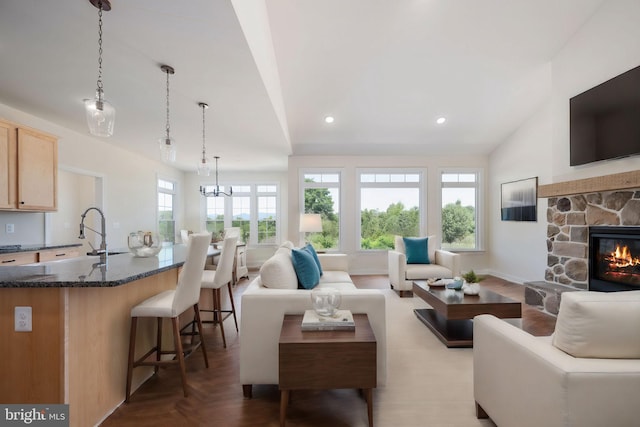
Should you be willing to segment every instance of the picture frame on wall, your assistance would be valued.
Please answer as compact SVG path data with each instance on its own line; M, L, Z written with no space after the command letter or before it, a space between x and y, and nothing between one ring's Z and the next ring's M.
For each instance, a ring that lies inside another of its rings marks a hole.
M534 177L501 184L501 221L537 221L537 192L538 178Z

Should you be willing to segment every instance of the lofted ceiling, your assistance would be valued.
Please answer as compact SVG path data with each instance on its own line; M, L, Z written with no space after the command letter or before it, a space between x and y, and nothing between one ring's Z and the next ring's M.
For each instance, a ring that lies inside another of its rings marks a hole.
M165 134L166 78L159 65L170 64L177 71L170 78L171 134L178 146L177 168L195 172L202 145L202 112L197 103L208 102L206 126L207 156L220 155L220 170L286 171L288 154L358 155L488 153L546 101L551 91L550 60L605 0L252 0L111 0L112 10L103 14L103 77L105 96L116 108L115 134L104 141L159 160L158 138ZM94 96L97 76L97 11L88 0L1 0L0 5L0 102L89 136L84 119L83 100ZM327 114L336 117L333 124L323 122ZM448 119L442 126L435 123L439 116Z

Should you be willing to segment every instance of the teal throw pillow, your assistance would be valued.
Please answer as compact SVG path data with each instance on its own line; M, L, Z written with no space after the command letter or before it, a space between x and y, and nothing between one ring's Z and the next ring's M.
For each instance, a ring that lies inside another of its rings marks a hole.
M313 257L317 265L320 275L321 277L323 274L323 272L321 264L317 254L313 246L309 243L301 249L305 250L310 253Z
M407 264L431 264L429 257L428 250L428 237L422 238L414 238L402 237L405 245L405 249Z
M311 254L307 251L303 249L298 249L294 248L291 252L292 263L298 279L299 286L305 289L312 289L319 283L320 273L316 262Z

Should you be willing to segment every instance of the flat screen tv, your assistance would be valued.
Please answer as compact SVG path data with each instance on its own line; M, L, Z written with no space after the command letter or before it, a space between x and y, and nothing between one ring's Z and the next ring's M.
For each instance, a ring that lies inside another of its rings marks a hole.
M611 159L640 154L640 66L609 80L570 99L570 166L576 166L598 161Z

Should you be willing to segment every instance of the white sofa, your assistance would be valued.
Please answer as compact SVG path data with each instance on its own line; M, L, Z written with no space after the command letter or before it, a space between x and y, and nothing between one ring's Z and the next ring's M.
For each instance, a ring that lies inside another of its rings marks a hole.
M428 247L429 259L432 260L430 264L407 264L406 253L402 236L395 236L394 250L388 250L388 271L391 288L398 292L401 297L412 295L413 280L420 280L432 278L452 278L460 275L460 266L459 255L449 251L435 248L435 236L429 236Z
M490 417L499 427L553 427L557 426L570 427L633 426L640 424L640 406L638 399L640 388L640 291L608 293L587 292L563 292L555 332L551 337L535 337L512 325L491 315L476 316L474 320L474 393L478 418Z
M305 310L312 309L310 290L297 288L297 282L289 254L282 247L261 267L261 274L250 283L242 296L241 305L240 348L240 382L243 386L244 397L251 398L253 384L279 384L278 352L278 344L284 314L303 314ZM384 385L386 378L386 311L384 294L378 290L368 289L356 289L348 273L348 257L343 254L318 254L324 272L317 287L332 287L338 289L341 293L342 300L340 308L350 310L354 313L366 313L377 341L377 386ZM267 281L263 283L263 276L268 277Z

